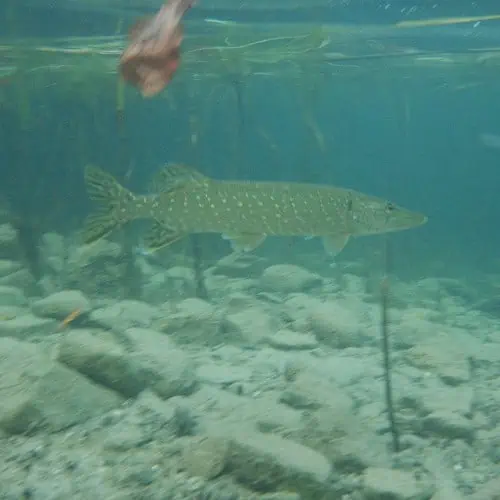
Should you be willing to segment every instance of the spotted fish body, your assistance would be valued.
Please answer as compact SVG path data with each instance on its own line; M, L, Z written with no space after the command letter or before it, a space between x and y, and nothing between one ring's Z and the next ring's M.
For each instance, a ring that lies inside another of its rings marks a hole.
M120 185L109 175L92 167L87 167L86 178L91 197L105 206L107 210L89 218L85 234L86 242L95 241L115 228L133 219L150 218L155 221L145 240L146 247L155 249L168 244L190 233L220 233L231 241L234 251L249 251L257 246L268 236L321 236L329 253L336 253L343 248L349 237L398 231L424 224L426 216L409 211L382 199L339 187L296 183L223 181L211 179L190 168L175 165L162 170L155 181L156 194L145 196L134 195Z

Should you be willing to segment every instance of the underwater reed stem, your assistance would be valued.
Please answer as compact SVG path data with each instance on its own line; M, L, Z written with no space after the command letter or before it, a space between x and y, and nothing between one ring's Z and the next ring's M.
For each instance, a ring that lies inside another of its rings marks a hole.
M200 236L197 234L191 234L190 238L193 261L193 270L196 289L195 290L196 297L208 301L209 297L205 282L205 278L203 272L203 253L200 241ZM199 120L193 109L189 116L189 121L191 142L191 146L194 157L194 163L198 165L201 157L201 152L199 140L200 136L200 125ZM193 101L192 96L190 96L190 100Z
M390 259L390 251L388 238L386 237L384 246L385 268L385 274L382 279L380 287L381 299L381 333L384 375L385 395L389 426L392 437L392 447L394 452L400 452L400 447L399 434L395 417L393 401L392 378L392 368L390 355L389 334L389 324L390 320L388 311L389 295L389 281Z
M194 276L196 287L195 293L198 298L208 301L209 298L205 283L205 279L203 274L202 259L202 253L198 234L192 234L191 237L192 248L193 262L193 266Z

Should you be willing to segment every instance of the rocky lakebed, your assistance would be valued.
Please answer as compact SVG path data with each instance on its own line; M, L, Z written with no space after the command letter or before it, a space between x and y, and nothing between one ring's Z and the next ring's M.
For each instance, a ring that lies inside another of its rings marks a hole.
M122 245L105 239L90 247L73 246L57 233L45 234L41 244L43 277L37 281L20 257L15 232L7 223L0 227L0 499L213 500L498 500L500 496L500 336L498 316L472 306L471 291L453 279L426 278L412 283L392 279L390 315L394 400L402 450L392 452L384 392L378 288L357 263L341 263L323 274L305 265L273 263L252 255L238 260L222 259L203 271L209 300L197 299L194 269L180 261L163 266L142 256L125 257ZM139 297L128 298L123 283L132 261L140 280Z

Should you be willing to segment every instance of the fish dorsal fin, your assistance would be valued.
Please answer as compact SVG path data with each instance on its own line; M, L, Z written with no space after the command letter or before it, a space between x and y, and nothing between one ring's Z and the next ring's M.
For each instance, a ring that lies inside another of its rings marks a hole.
M266 237L266 234L238 234L224 234L221 236L225 239L230 241L232 250L237 253L242 252L249 252L253 250L259 246L263 242Z
M157 172L153 177L150 183L150 191L154 193L161 193L171 191L193 183L197 185L207 183L210 179L195 169L190 167L178 164L168 164Z
M149 251L155 251L163 247L167 246L184 237L186 235L172 228L155 221L146 234L143 241L145 248Z
M339 234L337 235L333 235L323 236L322 241L323 239L323 245L328 254L335 256L341 252L347 243L349 239L350 235L346 234Z

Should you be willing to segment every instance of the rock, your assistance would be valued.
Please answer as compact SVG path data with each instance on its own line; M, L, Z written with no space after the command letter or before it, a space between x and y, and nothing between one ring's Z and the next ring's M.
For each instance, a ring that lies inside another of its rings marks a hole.
M195 390L197 382L193 367L183 352L179 350L167 336L152 330L133 328L126 330L123 334L129 349L116 343L108 333L100 330L79 330L72 332L64 338L60 344L58 358L61 362L84 374L95 382L110 388L127 397L133 397L149 387L164 399L179 395L186 395Z
M65 240L63 236L57 233L53 232L49 232L42 235L40 243L41 249L44 254L46 258L50 256L54 256L60 258L64 258L67 252Z
M283 302L282 315L290 322L296 322L302 320L308 316L309 310L323 303L322 301L306 293L296 293L291 296L286 298Z
M54 432L105 413L121 404L123 400L113 392L95 385L86 378L62 365L43 352L35 345L21 342L8 338L0 338L0 373L2 373L2 384L0 388L0 428L12 434L29 432L39 428Z
M16 259L19 254L19 248L17 235L17 231L10 223L4 223L0 225L0 258L5 259Z
M346 395L333 388L330 398L325 396L324 401L316 401L305 398L301 406L296 400L289 402L299 409L309 406L309 410L302 413L301 426L297 428L287 432L287 436L323 454L334 466L337 471L349 474L360 474L367 466L384 466L391 463L385 439L373 435L373 431L355 414L353 401Z
M265 289L273 292L284 293L304 292L323 284L323 279L318 275L296 265L282 264L267 267L260 279L260 285Z
M211 364L200 365L196 371L197 378L202 382L218 385L229 385L237 382L241 382L249 379L251 375L251 371L243 367Z
M475 429L472 421L457 413L442 411L436 411L423 418L423 433L435 434L448 439L463 439L470 443L473 441L475 433Z
M147 385L158 395L164 399L179 395L190 395L197 389L198 384L193 365L188 358L173 342L168 336L154 330L139 328L129 328L124 333L132 347L130 354L131 360L140 364L141 368L141 374Z
M229 442L225 439L210 437L197 437L190 440L183 450L182 457L184 467L190 476L200 477L207 480L212 479L220 475L226 466L229 448Z
M229 294L225 297L224 306L226 313L233 313L245 311L246 309L251 308L260 307L261 305L254 295L252 294L240 292L236 292Z
M281 492L271 493L264 494L259 497L260 500L301 500L301 496L297 493L285 491Z
M478 491L468 497L471 500L500 500L500 476L490 480L485 484L479 487Z
M156 425L162 428L175 418L175 414L178 407L169 401L166 401L158 397L153 391L146 389L140 393L135 401L133 407L137 410L138 420L140 423L144 423L144 415L148 415L152 417L150 420L155 421ZM178 397L178 399L182 399L182 397Z
M116 331L129 328L140 327L146 328L151 326L155 320L156 320L164 315L155 308L144 302L133 300L122 300L110 306L93 310L89 316L89 320L96 325L108 329Z
M496 295L482 299L478 300L473 304L473 308L477 310L490 315L496 317L500 316L500 296L496 294Z
M326 406L333 406L343 411L353 411L353 401L343 390L325 380L310 376L306 374L301 374L294 382L290 383L280 396L280 401L296 409L317 409Z
M67 316L76 311L80 313L86 313L91 310L91 306L90 302L84 294L78 290L64 290L52 294L42 299L35 301L31 307L33 313L38 316L60 320L64 320Z
M232 254L219 260L210 270L214 274L220 274L234 278L259 278L267 266L266 261L267 260L250 253L243 254L239 254L237 258Z
M308 321L313 332L319 341L335 348L360 347L367 344L370 339L363 333L365 329L362 321L363 315L363 311L360 304L344 300L336 300L338 301L317 302L309 308L307 312L308 316Z
M389 467L393 461L388 449L386 440L376 439L372 434L365 429L359 428L356 430L352 424L348 434L339 439L331 438L325 435L323 441L317 449L323 453L331 462L337 471L349 474L360 474L369 467Z
M341 272L340 276L337 277L340 282L340 288L343 292L354 296L363 297L366 295L368 282L367 281L366 276L370 274L369 272L365 271L365 274L361 276L347 272Z
M157 271L147 276L147 273L143 271L146 276L142 289L142 299L146 302L153 305L159 305L164 304L168 296L165 291L166 285L166 280L165 271Z
M369 468L364 471L362 480L363 484L363 498L367 500L427 500L431 498L434 491L428 488L426 493L424 485L420 485L413 474L402 470L398 470L381 468Z
M441 325L437 322L432 320L432 314L436 312L429 309L414 307L408 307L401 303L400 310L396 310L394 315L399 317L397 322L395 322L394 337L394 348L399 350L403 349L407 349L420 344L434 332L439 331ZM392 295L396 294L393 290Z
M2 482L2 496L6 499L28 499L32 498L48 500L55 500L70 499L77 500L105 498L112 498L117 495L116 483L106 480L100 471L103 464L102 454L96 453L89 453L84 447L73 444L72 449L68 449L70 445L57 445L51 446L46 442L54 436L45 437L46 446L34 449L31 455L27 453L17 461L10 461L2 471L9 480ZM132 500L129 495L118 489L120 500ZM72 432L66 433L66 438Z
M241 483L253 490L260 491L267 491L279 489L288 489L299 492L305 498L322 498L328 490L326 484L331 472L331 466L324 456L304 446L287 439L267 434L253 433L249 431L227 430L221 429L222 434L230 443L227 463L231 473Z
M277 402L274 394L263 394L259 397L252 398L234 394L228 391L217 388L213 386L205 385L189 398L189 402L193 409L199 413L203 413L206 429L213 429L228 428L238 425L244 426L253 431L259 430L267 432L276 432L283 430L288 433L301 427L301 413Z
M236 278L230 278L224 275L220 275L205 273L205 283L210 299L214 302L221 303L229 294L238 293L246 293L250 292L254 293L256 286L256 280L252 279Z
M196 288L194 272L192 268L181 266L174 266L167 269L164 274L165 282L164 288L165 287L173 292L179 297L192 295ZM162 301L165 302L165 297Z
M0 305L0 323L4 321L8 321L20 316L23 316L31 313L27 308L16 306L10 306L8 305L4 306Z
M458 490L454 486L442 485L438 485L438 489L432 497L431 500L464 500L464 498ZM472 497L467 497L470 498Z
M5 305L22 306L27 304L27 300L22 291L18 288L11 286L0 286L0 305Z
M474 397L474 392L472 387L467 387L449 388L445 387L441 388L438 386L434 388L433 394L425 394L425 401L422 401L424 410L429 411L429 413L442 410L459 414L468 418L472 417L472 412Z
M58 350L58 360L67 366L81 373L97 383L118 392L128 398L136 396L147 387L148 377L144 376L142 366L132 359L122 346L110 339L104 331L79 329L71 332L63 337Z
M137 452L140 447L150 459L154 457L154 452L145 450L145 445L153 442L159 444L165 437L170 441L175 434L175 421L176 407L169 402L161 400L151 391L145 390L136 399L126 406L106 414L101 420L102 427L106 430L100 434L104 437L103 449L121 452L132 450L132 453ZM174 446L181 446L176 443Z
M445 365L438 368L437 372L442 381L451 386L457 386L469 382L470 378L470 366L468 362L462 363L454 363Z
M443 338L433 339L422 342L405 351L405 358L409 364L423 370L435 372L447 385L457 386L470 380L470 367L469 362L465 353L452 339L446 336Z
M124 285L124 276L127 265L124 258L121 246L115 242L111 242L105 239L102 239L90 245L83 245L73 249L69 253L66 266L66 286L69 288L79 289L89 296L101 295L110 296L116 298L122 298Z
M282 329L266 338L268 344L277 349L286 350L306 350L313 349L318 346L318 342L314 335L295 332L287 329Z
M221 316L211 304L201 299L195 298L190 298L184 300L177 305L175 311L166 318L161 320L155 324L156 328L171 335L178 344L186 344L217 345L229 340L228 331L222 327L222 320Z
M180 265L176 265L172 267L166 267L169 265L168 261L156 256L151 256L151 262L140 259L137 262L144 277L142 289L142 299L150 304L161 305L170 300L175 301L196 295L196 286L193 268Z
M21 269L0 279L0 286L15 287L21 290L25 293L29 295L38 293L37 292L36 282L35 279L29 270L25 268Z
M349 350L341 350L334 356L324 359L322 363L317 366L315 371L318 375L330 380L340 387L345 387L353 385L364 379L378 379L382 373L382 368L379 360L374 356L366 356L361 354L361 352L349 352Z
M49 319L39 318L29 313L23 315L15 316L11 319L0 321L0 337L10 337L22 340L35 337L43 338L56 332L59 326L59 322Z
M136 425L132 425L126 421L121 421L112 428L104 440L103 447L106 450L117 451L122 452L132 450L141 446L150 440L145 437L145 436L140 427Z
M439 278L439 283L442 289L451 296L457 297L465 301L471 304L476 297L477 291L470 287L465 283L457 279L443 278Z
M224 322L224 326L231 343L243 343L251 345L256 345L270 335L278 328L279 320L274 316L272 316L259 306L251 306L241 311L227 314Z
M430 378L424 378L421 383L421 387L409 390L407 394L402 396L398 404L402 407L410 408L416 410L420 415L427 415L436 412L447 412L456 413L467 418L472 417L472 409L474 394L472 388L463 386L457 388L444 386L440 381Z
M22 265L19 261L3 259L0 259L0 278L2 278L22 269Z

